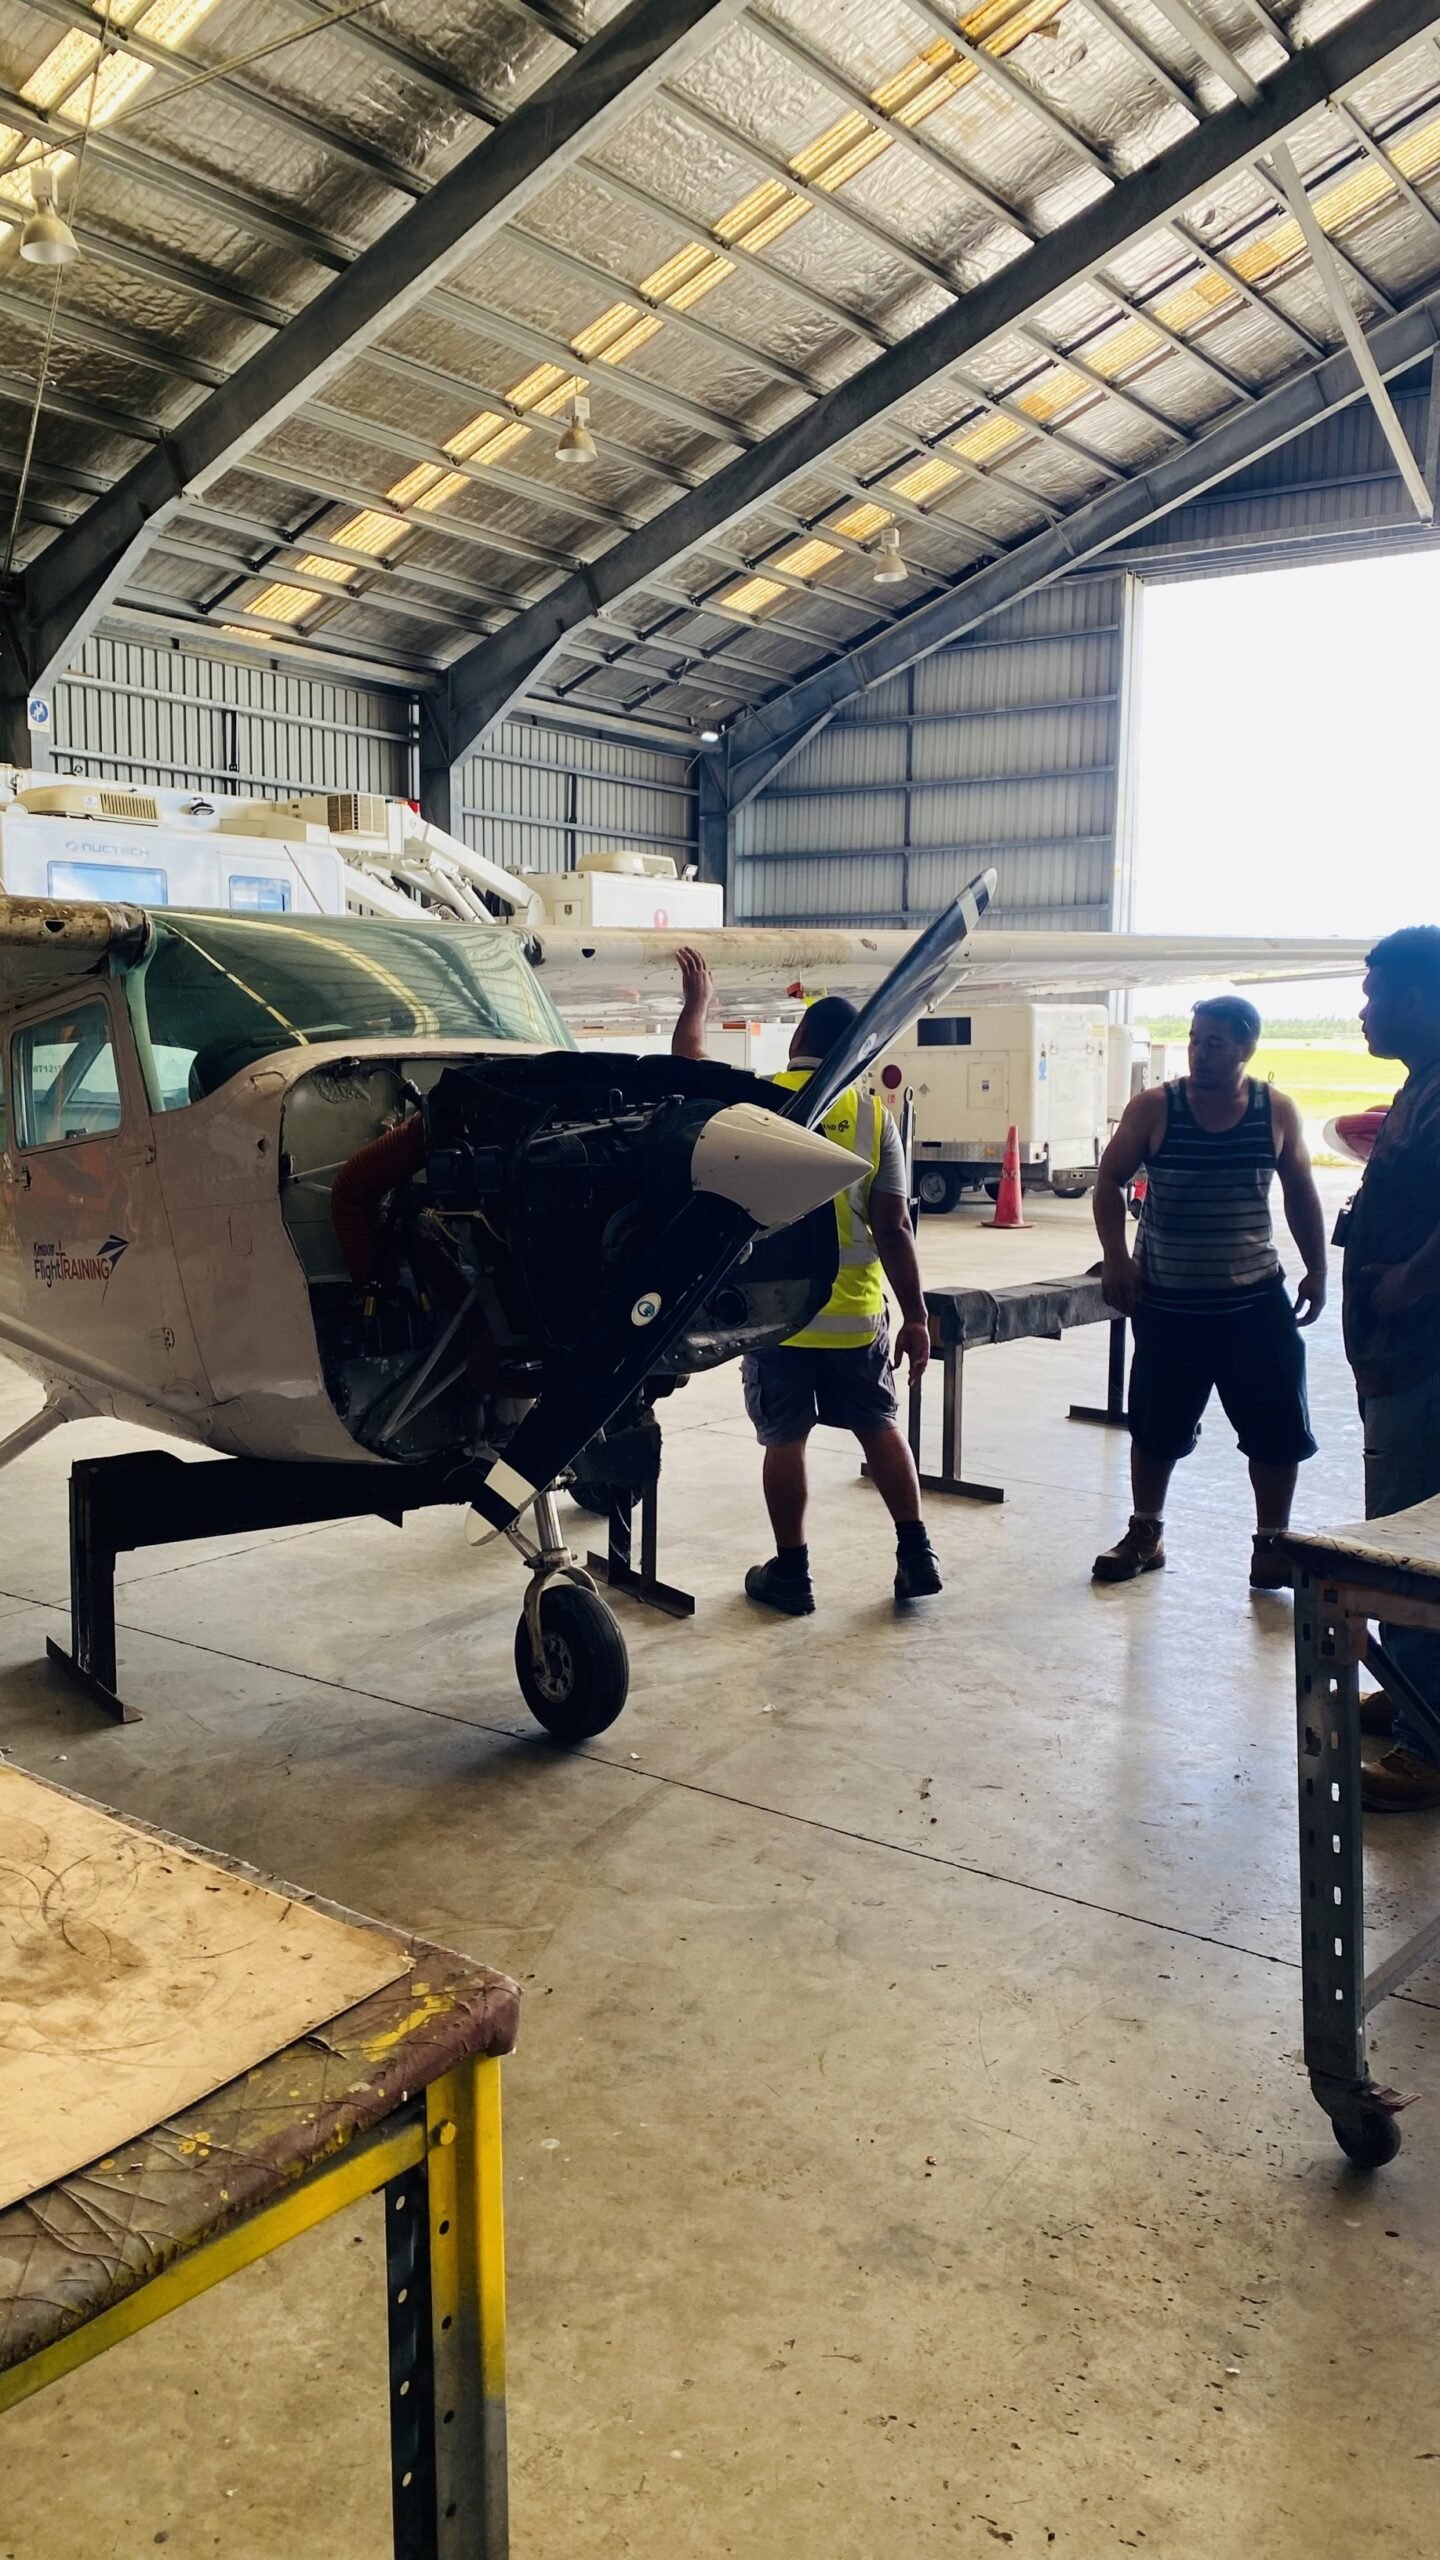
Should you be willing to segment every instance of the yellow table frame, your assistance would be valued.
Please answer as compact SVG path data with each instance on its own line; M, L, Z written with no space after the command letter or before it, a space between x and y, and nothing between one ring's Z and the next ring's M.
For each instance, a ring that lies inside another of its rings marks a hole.
M395 2560L504 2560L508 2550L505 2377L505 2295L499 2057L481 2057L458 2064L384 2124L353 2140L291 2187L215 2237L196 2246L132 2292L0 2376L0 2412L25 2399L369 2194L380 2193L384 2202L389 2340L393 2541Z

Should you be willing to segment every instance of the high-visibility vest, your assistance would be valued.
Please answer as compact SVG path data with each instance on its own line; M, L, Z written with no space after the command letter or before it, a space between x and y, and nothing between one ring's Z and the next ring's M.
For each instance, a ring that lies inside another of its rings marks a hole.
M883 1106L877 1097L862 1097L855 1087L844 1089L820 1123L821 1133L834 1144L847 1148L862 1160L863 1168L855 1183L834 1199L839 1249L836 1281L826 1305L803 1330L788 1338L784 1347L841 1349L861 1347L871 1342L884 1311L884 1275L866 1219L870 1189L882 1155ZM793 1091L809 1082L812 1069L786 1069L771 1080Z

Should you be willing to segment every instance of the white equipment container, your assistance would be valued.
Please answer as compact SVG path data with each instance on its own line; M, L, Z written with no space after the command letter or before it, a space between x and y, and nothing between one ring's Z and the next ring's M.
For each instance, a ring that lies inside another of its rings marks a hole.
M1150 1050L1150 1085L1172 1082L1188 1075L1188 1043L1183 1040L1152 1040Z
M1152 1080L1152 1041L1147 1027L1129 1024L1109 1024L1107 1031L1107 1122L1112 1129L1118 1122L1131 1099L1148 1088Z
M160 908L170 906L266 913L345 913L347 867L326 826L299 815L295 805L229 801L197 793L17 774L15 790L0 790L0 883L12 895Z
M915 1177L920 1206L935 1213L953 1208L962 1190L997 1177L1010 1125L1017 1129L1023 1183L1048 1182L1060 1196L1076 1196L1092 1186L1107 1127L1107 1018L1103 1007L1080 1004L1039 1005L1018 1003L939 1011L920 1020L880 1070L879 1087L888 1106L898 1114L906 1089L914 1090L916 1109Z
M680 877L672 857L634 852L585 855L574 873L526 872L522 878L552 924L586 930L616 927L685 931L718 928L725 924L723 887Z

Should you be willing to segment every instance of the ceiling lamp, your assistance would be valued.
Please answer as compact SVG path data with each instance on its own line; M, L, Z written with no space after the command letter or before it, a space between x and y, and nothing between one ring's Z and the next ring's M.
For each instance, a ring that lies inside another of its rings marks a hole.
M598 449L589 425L590 407L588 396L578 393L571 401L566 425L555 447L556 458L565 463L585 464L596 460Z
M722 734L721 728L713 715L707 715L700 725L698 732L700 741L705 744L714 744L720 741Z
M57 209L54 177L49 165L41 161L31 170L30 179L33 209L23 226L20 241L20 256L28 262L45 267L61 267L77 262L80 251L70 226Z
M876 564L872 573L874 584L903 583L909 574L901 552L901 536L899 526L892 524L884 527L879 534L876 556Z

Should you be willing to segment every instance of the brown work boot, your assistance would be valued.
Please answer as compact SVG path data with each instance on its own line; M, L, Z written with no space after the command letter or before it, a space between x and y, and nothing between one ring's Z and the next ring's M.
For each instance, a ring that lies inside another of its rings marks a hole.
M1092 1569L1092 1578L1106 1582L1120 1582L1163 1568L1166 1560L1160 1528L1156 1523L1132 1515L1127 1530L1116 1544L1096 1557Z
M1362 1693L1359 1702L1359 1725L1361 1733L1365 1736L1390 1738L1393 1732L1396 1711L1393 1703L1382 1687Z
M1257 1533L1253 1540L1249 1579L1251 1589L1266 1591L1276 1591L1292 1588L1293 1568L1281 1550L1275 1533Z
M1440 1765L1425 1759L1401 1745L1394 1746L1376 1763L1362 1769L1361 1802L1367 1810L1403 1811L1440 1808Z

